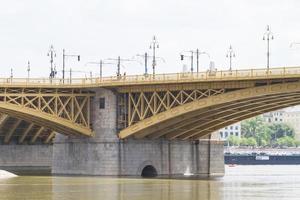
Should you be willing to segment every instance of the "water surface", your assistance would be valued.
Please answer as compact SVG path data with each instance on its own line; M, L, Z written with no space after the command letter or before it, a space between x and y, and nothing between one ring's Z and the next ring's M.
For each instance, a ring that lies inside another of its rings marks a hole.
M230 199L230 200L241 199L300 199L300 166L272 166L242 166L230 167L226 166L226 176L220 179L204 180L182 180L160 179L133 179L119 178L87 177L67 177L35 176L22 176L14 178L0 180L0 199L11 200L71 200L87 200L91 199L108 200L183 200Z

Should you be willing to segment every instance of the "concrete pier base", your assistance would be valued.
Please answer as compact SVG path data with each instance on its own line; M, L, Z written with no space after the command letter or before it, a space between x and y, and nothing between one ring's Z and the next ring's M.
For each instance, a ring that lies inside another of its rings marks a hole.
M186 141L168 141L164 139L152 140L137 140L133 139L119 140L117 136L117 100L116 96L112 91L103 89L96 89L96 96L92 102L93 108L92 119L95 138L78 138L66 137L61 135L56 137L53 146L53 152L52 173L66 175L66 174L87 175L118 176L171 176L196 175L201 176L224 175L223 142L207 141L198 141L194 142ZM99 99L104 100L104 104L99 107Z
M191 142L158 140L132 140L112 142L91 142L67 138L62 141L54 143L52 173L55 174L69 175L73 174L80 175L122 176L144 176L149 177L160 176L173 177L196 176L204 177L211 176L220 176L224 175L223 143L218 141L207 141Z
M9 171L10 172L18 174L42 174L49 173L49 175L51 171L52 159L52 145L16 145L10 144L12 145L0 145L0 169Z

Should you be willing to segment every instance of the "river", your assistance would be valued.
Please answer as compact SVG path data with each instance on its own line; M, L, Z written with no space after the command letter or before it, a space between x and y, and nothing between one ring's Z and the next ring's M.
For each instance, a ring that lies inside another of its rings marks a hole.
M11 200L94 200L175 200L207 200L228 199L232 200L241 199L247 199L251 200L260 199L300 199L300 165L286 166L240 166L230 167L226 166L226 175L222 178L206 180L185 180L163 179L143 179L121 178L87 177L66 177L44 176L22 176L6 179L0 179L0 199Z

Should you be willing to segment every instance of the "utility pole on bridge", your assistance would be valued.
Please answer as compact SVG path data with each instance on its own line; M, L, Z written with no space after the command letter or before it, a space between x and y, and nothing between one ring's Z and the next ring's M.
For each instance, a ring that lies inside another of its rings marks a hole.
M62 71L63 75L63 78L62 76L63 82L64 84L65 76L65 58L68 57L77 57L79 63L80 59L80 55L66 55L65 53L65 49L63 49L63 73Z
M267 69L269 72L270 62L270 40L274 40L274 38L273 34L270 29L270 27L271 26L267 25L267 29L263 36L263 40L266 40L267 42Z
M29 82L30 74L30 69L31 71L30 66L30 61L28 61L27 65L28 63L27 68L27 78Z
M153 77L155 76L155 72L156 60L156 48L159 48L159 44L156 38L156 36L153 36L153 39L150 45L150 49L153 49L153 59L152 63L153 73Z
M50 66L51 64L50 71L50 76L49 76L52 81L53 77L54 79L56 74L57 73L55 68L53 66L54 61L54 57L56 57L56 53L54 49L53 45L51 45L49 50L47 54L48 57L49 55L50 59Z
M144 63L142 63L137 60L135 60L141 64L144 64L144 71L145 69L144 74L146 77L148 74L148 58L152 58L152 56L149 56L147 52L146 51L143 55L139 54L136 55L136 57L140 57L144 59ZM164 62L166 61L161 57L156 56L155 58L155 62L158 62L156 61L160 60Z
M115 63L105 62L105 60L100 59L100 61L98 62L90 62L86 63L86 65L89 64L94 64L99 65L99 69L100 79L102 79L103 75L103 65L109 64L113 64Z
M130 61L134 61L136 60L128 59L121 59L121 58L119 55L117 59L113 58L109 58L105 60L117 61L117 72L116 73L118 78L122 77L121 76L121 61L125 61L126 62L127 61L132 62Z
M144 75L147 76L148 74L148 66L147 68L148 64L148 58L150 58L150 55L149 57L147 52L146 51L144 55L137 54L137 55L135 56L140 57L144 59Z
M230 45L229 49L226 55L227 58L229 58L229 67L230 65L229 70L232 71L232 58L235 58L235 52L233 50L232 46Z
M206 54L208 57L209 59L210 57L208 53L203 51L204 52L200 52L199 49L196 49L196 51L192 50L188 51L184 51L180 53L180 56L181 60L184 60L184 57L187 57L191 59L191 73L193 73L194 69L193 65L194 59L194 54L196 54L196 59L197 75L199 72L199 56L202 54ZM191 53L191 55L190 56L182 54L185 52Z

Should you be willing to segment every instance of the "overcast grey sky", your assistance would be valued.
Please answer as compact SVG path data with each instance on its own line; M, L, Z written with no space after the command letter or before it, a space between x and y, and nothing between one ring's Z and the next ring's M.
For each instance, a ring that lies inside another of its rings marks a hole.
M23 1L17 0L3 1L0 10L0 56L1 76L9 76L9 69L13 66L15 77L26 76L26 70L27 60L31 61L32 76L49 76L49 59L46 55L50 45L53 44L58 54L56 61L58 70L61 70L62 62L62 48L66 49L67 53L79 53L83 58L78 64L75 59L68 59L66 63L67 68L71 67L75 70L98 72L98 68L94 66L85 66L86 62L97 61L101 58L116 57L130 58L136 54L148 51L152 36L156 35L160 44L157 54L165 59L167 63L158 63L157 73L176 72L183 70L178 54L183 50L188 50L198 48L202 51L207 51L215 62L218 69L228 69L228 61L225 56L230 43L236 52L233 68L241 68L262 67L266 65L266 43L261 39L268 23L270 26L275 38L271 43L271 66L280 66L300 65L300 46L291 49L289 46L291 42L300 42L300 1L294 0L213 0L208 1L200 0L74 0L29 0ZM138 63L124 63L127 74L143 73L144 67ZM209 62L208 57L200 56L201 69L206 70ZM105 66L104 75L110 75L115 74L116 66Z

